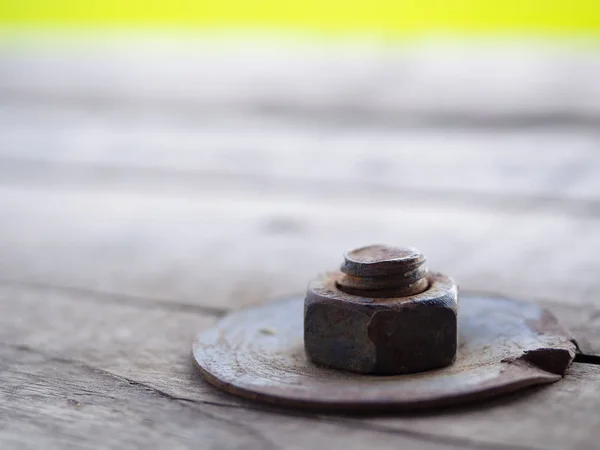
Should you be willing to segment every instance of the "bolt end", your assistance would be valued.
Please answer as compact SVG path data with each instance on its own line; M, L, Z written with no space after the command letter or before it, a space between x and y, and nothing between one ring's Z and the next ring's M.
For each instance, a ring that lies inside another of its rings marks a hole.
M349 294L371 297L401 297L413 295L423 292L428 288L426 258L421 252L412 247L397 247L377 244L351 250L344 255L344 262L341 267L341 271L345 274L337 283L340 290Z

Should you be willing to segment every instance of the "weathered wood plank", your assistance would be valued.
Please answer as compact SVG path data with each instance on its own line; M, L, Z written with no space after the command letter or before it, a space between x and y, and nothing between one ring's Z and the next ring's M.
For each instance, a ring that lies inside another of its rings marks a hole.
M514 442L518 447L558 449L568 448L579 449L592 449L598 446L600 418L596 412L600 406L600 397L597 392L597 386L600 381L600 366L574 363L564 379L548 388L533 389L524 394L517 394L509 398L449 411L434 416L402 418L379 418L371 422L378 428L406 430L408 426L413 431L434 431L443 435L451 430L452 435L467 439L479 438L485 436L487 441L506 444Z
M476 66L410 53L369 55L294 54L295 65L275 51L257 64L256 54L198 54L195 47L173 54L128 48L103 54L49 53L39 47L14 53L0 48L0 347L0 440L2 448L146 448L150 447L227 449L328 448L335 450L361 448L597 448L600 367L575 363L561 383L508 398L456 410L399 417L357 418L304 415L247 402L220 393L200 380L191 363L190 348L193 337L227 310L302 291L315 272L337 266L343 249L369 242L411 243L426 252L432 267L454 275L463 289L490 291L536 300L549 306L573 332L584 352L600 357L598 251L600 244L600 167L596 54L523 52L517 60L513 51L504 59L486 55ZM405 126L412 120L422 123L443 122L453 125L436 129ZM566 121L551 130L530 125L559 118ZM464 128L473 123L504 124L501 128ZM505 68L508 60L527 70L517 74Z
M152 308L137 303L131 304L125 300L106 302L105 298L79 292L51 292L44 289L18 287L0 287L0 343L26 346L57 357L78 360L126 378L149 384L158 389L163 389L177 397L192 397L214 402L228 404L228 398L211 389L201 382L190 381L195 373L191 357L191 346L196 333L213 323L215 318L195 311Z
M313 198L308 201L281 196L276 192L261 198L239 191L196 192L185 197L139 191L81 189L76 190L12 188L2 187L0 191L0 272L2 279L78 288L223 309L261 302L273 297L304 291L306 282L317 272L337 267L344 249L370 242L400 242L415 245L427 255L431 267L453 275L463 289L495 292L553 303L594 306L600 282L595 275L600 269L596 254L600 241L598 221L533 211L518 215L503 211L468 210L404 201L392 205L341 200L332 205L327 199Z
M0 431L3 448L39 447L43 442L45 448L116 448L125 444L137 447L148 445L188 448L201 442L204 448L302 448L310 447L355 448L407 445L411 448L426 448L442 444L465 448L593 448L597 438L597 410L600 406L595 387L600 380L600 367L575 364L564 380L543 389L469 408L439 413L374 419L307 416L229 397L206 385L195 373L189 350L191 336L214 320L199 313L144 308L134 305L104 302L81 293L51 293L42 289L8 288L0 288L0 355L3 362L0 372Z
M144 108L150 105L179 109L196 107L212 113L221 109L272 111L278 114L291 111L313 116L320 113L341 117L358 114L363 120L399 118L407 121L434 120L508 121L519 123L529 120L597 120L600 109L597 80L600 76L596 47L564 43L532 41L489 41L484 45L445 39L418 41L390 47L362 41L328 43L276 36L215 39L216 36L143 34L136 36L118 34L111 30L110 36L81 36L31 35L19 40L14 47L6 45L0 49L0 94L25 101L80 102L99 105L118 104Z
M115 297L97 294L83 290L53 289L37 285L17 284L0 284L0 342L26 345L48 353L80 360L128 378L151 384L160 389L167 389L175 396L194 396L224 402L222 397L213 398L214 390L206 391L205 384L189 384L189 377L193 371L191 361L191 344L197 333L213 323L218 315L213 311L190 307L181 307L178 303L170 302L154 303L143 298ZM597 332L598 324L596 310L586 307L576 306L554 305L553 310L574 333L584 346L583 350L600 355L600 340Z
M600 363L600 308L597 301L596 301L585 307L568 307L566 302L562 303L545 303L546 307L556 315L560 320L569 330L576 339L579 349L583 355L592 356L595 363ZM596 290L596 299L600 295Z
M316 193L332 197L377 198L390 202L408 195L423 201L451 204L461 207L484 206L525 209L534 207L582 215L600 215L600 180L600 154L596 151L600 137L599 127L556 126L552 128L512 129L388 127L364 124L344 127L340 124L230 115L199 117L193 114L177 115L153 111L141 115L117 109L88 111L83 107L32 108L7 105L0 108L0 134L4 137L0 152L0 180L4 183L121 186L142 185L163 189L179 190L245 187L260 194L276 189L295 195Z
M362 449L376 443L378 448L394 450L400 445L418 449L479 447L468 439L448 439L427 433L382 432L359 426L353 427L342 421L327 421L314 417L288 416L235 407L225 407L193 400L183 400L76 361L45 355L25 347L8 347L0 344L0 355L3 362L0 372L0 441L3 449L43 448L48 449L75 449L86 448L105 449L140 448L269 450L281 448L294 449L317 448L346 449Z

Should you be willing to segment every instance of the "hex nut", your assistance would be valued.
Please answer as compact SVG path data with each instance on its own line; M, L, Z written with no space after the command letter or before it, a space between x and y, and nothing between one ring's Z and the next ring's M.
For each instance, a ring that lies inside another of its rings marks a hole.
M455 360L458 343L458 289L455 282L443 274L427 273L428 289L418 294L404 297L388 298L375 298L349 294L340 290L337 284L345 275L339 271L320 275L309 284L304 306L304 344L307 355L313 362L330 367L358 373L390 375L419 372L450 365Z

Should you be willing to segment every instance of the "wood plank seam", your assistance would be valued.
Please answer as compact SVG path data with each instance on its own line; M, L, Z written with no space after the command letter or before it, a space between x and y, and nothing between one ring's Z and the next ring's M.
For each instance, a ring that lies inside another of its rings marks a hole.
M51 284L24 280L4 279L0 279L0 286L52 291L59 293L78 294L89 301L95 302L98 298L103 304L108 303L113 303L146 309L147 307L172 311L195 313L213 317L221 317L228 313L228 309L211 306L207 305L183 303L168 299L152 298L112 292L106 292L85 288Z
M596 355L588 354L581 352L582 353L577 353L574 360L574 363L586 364L595 365L600 365L600 356Z
M92 289L20 280L6 279L0 279L0 286L5 286L38 290L42 291L46 290L60 293L79 294L90 302L100 298L102 304L113 303L142 308L149 308L163 309L169 311L195 313L212 317L223 317L232 310L228 308L218 308L213 306L197 304L182 303L175 300L152 298L112 292L104 292ZM575 362L600 365L600 356L588 353L581 349L577 342L578 351ZM528 298L529 301L550 307L563 305L552 300L539 298ZM463 291L472 294L494 296L505 296L501 294L477 289ZM600 317L600 309L590 313L589 321Z
M103 304L110 303L142 308L155 308L159 310L200 314L206 316L219 318L224 316L233 310L226 308L219 308L207 305L183 303L173 300L144 297L128 294L105 292L92 289L59 285L29 281L6 279L0 279L0 286L4 286L62 293L82 295L81 299L94 302L98 299ZM582 350L579 344L574 340L578 350L574 362L587 364L600 365L600 356ZM549 307L562 305L551 300L539 298L528 298L529 301ZM505 296L496 292L483 291L478 289L464 291L473 294L495 296ZM600 309L590 313L589 321L600 317Z
M310 191L319 198L337 199L342 192L345 199L351 194L354 201L361 199L368 203L376 193L379 201L400 199L457 206L466 205L486 209L500 209L517 212L546 211L572 216L593 218L600 217L600 202L589 199L564 197L548 195L520 195L507 193L489 192L482 193L463 189L434 189L412 188L407 186L397 187L382 184L363 182L358 185L350 181L338 180L331 182L323 179L307 181L300 178L283 178L247 173L229 173L210 170L185 170L84 163L66 162L26 161L15 158L0 157L0 172L6 176L1 184L16 185L41 184L46 186L50 180L53 185L82 186L84 181L88 188L112 185L121 181L128 184L135 180L142 189L152 192L162 189L161 183L167 184L170 190L180 189L188 193L192 189L237 186L264 195L272 193L275 186L279 195L283 192L291 194L302 192L304 196Z
M273 102L228 104L193 102L175 98L127 98L124 102L122 94L110 95L106 92L100 95L64 92L58 93L43 89L24 89L18 86L0 86L0 99L7 104L18 106L41 105L54 107L74 106L90 111L111 109L120 111L125 110L133 114L154 108L175 116L183 116L203 114L209 115L234 113L251 117L282 118L323 125L325 123L335 124L342 123L350 127L357 124L364 125L376 125L388 128L411 127L417 126L429 128L454 129L476 127L482 129L531 129L561 125L584 127L596 131L600 115L594 112L578 111L537 111L533 114L514 112L510 114L475 114L468 112L430 110L426 111L408 110L394 112L360 108L349 105L334 105L318 110L314 107Z

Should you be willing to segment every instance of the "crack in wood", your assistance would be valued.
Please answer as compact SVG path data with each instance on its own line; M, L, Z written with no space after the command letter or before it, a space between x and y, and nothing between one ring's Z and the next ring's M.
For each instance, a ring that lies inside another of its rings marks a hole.
M587 364L596 365L600 365L600 356L583 353L577 353L574 360L575 363Z
M31 281L0 279L0 286L39 290L46 290L55 292L81 295L89 301L95 302L100 299L102 304L111 303L142 308L153 308L177 312L196 313L214 317L221 317L228 313L229 309L197 304L188 304L166 299L161 299L118 293L104 292L86 288L50 284Z
M25 345L6 343L0 343L4 347L19 351L33 353L43 357L47 360L69 365L74 365L117 380L122 381L133 387L168 400L193 407L194 411L211 418L245 430L265 444L264 449L271 450L278 448L275 443L271 441L254 428L238 422L221 417L198 408L203 405L241 410L249 410L261 413L291 417L306 418L339 425L349 429L358 429L385 434L401 436L418 441L428 442L446 445L458 446L462 448L492 450L541 450L535 447L530 447L500 444L450 436L443 436L414 430L385 427L361 420L370 417L369 415L359 418L354 418L347 416L338 417L307 412L301 412L283 408L278 408L271 406L255 405L248 401L242 400L239 405L221 403L176 396L145 383L117 374L82 361L48 354ZM100 395L96 392L85 390L86 394L94 396ZM106 395L105 398L115 398Z
M174 401L184 406L191 407L196 412L212 419L216 421L221 422L245 431L250 435L256 438L261 444L261 449L270 450L275 450L278 448L275 443L270 440L257 430L247 425L212 414L202 409L195 407L196 405L227 406L218 403L180 397L173 395L149 385L112 372L81 361L48 354L25 345L5 343L0 343L0 345L14 350L36 354L47 360L69 365L73 365L90 371L122 381L135 388L141 389L151 394L157 395L170 401ZM100 396L97 392L85 390L86 393L93 396ZM111 398L116 400L116 398L108 396L103 396L106 398Z

